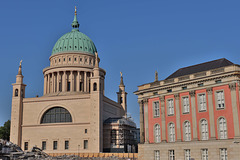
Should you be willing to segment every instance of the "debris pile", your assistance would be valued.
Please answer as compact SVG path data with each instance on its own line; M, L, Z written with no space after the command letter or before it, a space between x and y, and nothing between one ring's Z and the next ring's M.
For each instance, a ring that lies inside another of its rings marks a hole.
M40 149L37 147L33 147L30 152L25 152L17 145L7 141L0 139L0 159L7 159L5 160L12 159L45 159L49 157L49 156Z
M136 160L136 158L134 159L124 158L120 158L115 156L109 157L80 157L76 155L66 155L55 157L50 156L37 147L33 147L30 151L24 151L17 145L7 141L3 140L0 139L0 160Z

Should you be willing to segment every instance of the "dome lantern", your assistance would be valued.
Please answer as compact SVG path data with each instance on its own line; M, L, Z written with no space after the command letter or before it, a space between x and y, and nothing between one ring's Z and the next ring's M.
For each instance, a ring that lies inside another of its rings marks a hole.
M75 5L75 12L74 19L72 23L72 29L73 27L72 31L79 31L79 24L77 18L77 10Z

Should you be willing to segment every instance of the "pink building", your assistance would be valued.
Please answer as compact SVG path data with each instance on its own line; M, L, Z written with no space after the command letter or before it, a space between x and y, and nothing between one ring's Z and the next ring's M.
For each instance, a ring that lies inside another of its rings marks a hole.
M138 90L134 93L138 95L138 99L140 106L140 130L141 142L139 145L139 159L158 160L168 160L181 159L188 160L192 159L199 160L219 160L217 159L225 160L229 159L234 160L240 159L240 115L239 94L240 66L231 62L226 59L221 59L204 63L179 69L164 80L159 81L156 73L154 82L138 86Z

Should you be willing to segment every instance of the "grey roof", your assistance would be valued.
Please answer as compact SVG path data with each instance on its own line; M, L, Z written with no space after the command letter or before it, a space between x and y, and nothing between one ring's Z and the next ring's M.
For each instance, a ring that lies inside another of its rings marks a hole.
M203 63L187 67L181 68L179 69L168 77L165 79L169 79L178 77L186 75L193 74L199 72L201 72L214 69L223 67L235 64L230 61L224 58L223 58L221 59L216 60Z
M104 121L104 124L115 124L113 123L123 125L128 125L136 128L136 123L134 122L133 121L131 118L119 117L115 117L117 118L109 118Z

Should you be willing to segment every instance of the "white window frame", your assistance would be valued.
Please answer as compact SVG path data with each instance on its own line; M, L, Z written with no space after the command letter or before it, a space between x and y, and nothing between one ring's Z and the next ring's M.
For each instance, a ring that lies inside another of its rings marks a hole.
M205 93L199 93L198 96L198 108L200 112L203 111L207 111L206 95Z
M183 112L184 114L189 113L190 113L190 107L189 96L185 96L183 97L182 98L182 106Z
M168 99L167 101L167 105L168 111L167 109L168 113L169 116L174 115L174 100L172 99Z
M218 120L218 134L219 132L218 138L221 139L227 139L228 135L227 137L227 122L225 118L224 117L220 117Z
M160 117L160 112L159 101L154 101L153 103L153 107L154 119L156 117Z
M200 126L201 140L208 140L209 138L208 123L206 119L202 119L200 122Z
M201 149L201 160L208 160L208 149Z
M155 141L156 143L160 143L161 141L161 132L160 125L159 124L155 124L154 127L154 133Z
M169 150L169 160L175 160L175 155L174 150Z
M184 150L185 152L185 160L191 160L191 158L190 149L186 149Z
M220 148L219 152L220 150L220 160L227 160L228 159L227 154L227 148Z
M191 141L191 123L189 121L185 121L183 124L184 134L184 140L187 141Z
M155 150L154 153L154 160L160 160L160 151L159 150Z
M170 143L171 142L175 142L175 124L171 122L170 124L169 122L168 129L168 133L169 139L168 137Z
M216 94L216 103L217 107L215 108L220 109L225 109L225 97L224 90L219 90L215 92Z

